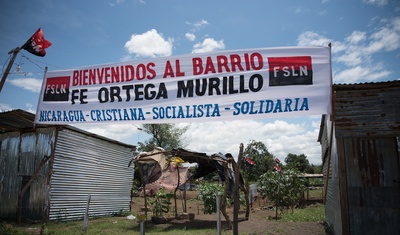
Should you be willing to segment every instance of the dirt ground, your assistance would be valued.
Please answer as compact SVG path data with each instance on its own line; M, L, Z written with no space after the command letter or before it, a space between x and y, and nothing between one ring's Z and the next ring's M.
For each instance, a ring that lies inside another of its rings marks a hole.
M275 219L276 211L272 206L268 206L265 201L259 200L254 202L250 211L249 219L245 221L245 206L241 206L239 213L239 219L238 228L239 234L249 234L253 235L260 234L279 234L314 235L319 235L326 234L325 229L323 224L318 222L285 222ZM194 215L194 219L190 219L186 218L182 219L174 219L174 211L172 211L167 215L168 221L164 224L155 225L160 226L166 229L176 228L180 228L180 227L188 229L193 228L216 228L216 214L204 214L202 210L203 205L195 199L198 193L197 191L187 191L186 202L187 214L190 214ZM143 197L134 197L132 204L132 211L140 214L144 214L144 201ZM179 199L183 197L182 192L177 191L177 207L178 215L183 215L183 200ZM221 212L221 228L226 233L227 225L225 218ZM227 212L232 222L233 222L233 206L228 208L227 207ZM172 200L171 211L175 207L174 200ZM151 218L152 213L148 211L148 218Z

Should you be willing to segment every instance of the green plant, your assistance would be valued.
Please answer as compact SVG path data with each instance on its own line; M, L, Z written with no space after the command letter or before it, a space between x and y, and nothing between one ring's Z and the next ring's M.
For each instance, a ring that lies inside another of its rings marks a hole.
M157 192L153 200L150 200L150 204L152 208L153 215L158 217L159 216L163 216L163 213L168 213L170 209L171 202L170 201L174 196L175 195L171 193L167 193L165 189L163 188Z
M223 190L224 190L222 185L213 183L205 183L201 185L199 185L199 192L198 199L203 201L204 205L204 213L207 214L211 214L216 212L217 211L216 200L216 196L219 191L219 195L223 195Z
M126 217L127 216L131 214L131 211L123 209L121 209L118 214L118 216Z
M12 227L8 225L3 221L0 224L0 234L6 235L10 235L15 234L15 232L12 228Z
M246 203L246 201L244 192L240 190L239 195L239 205L244 206ZM234 201L233 198L232 199L229 195L227 198L227 203L228 207L233 205Z
M268 172L260 176L259 182L259 186L258 190L262 197L270 200L275 202L280 208L282 210L284 207L293 209L300 201L304 194L305 188L305 182L304 178L297 177L299 173L296 170L288 169L283 172L279 173L274 171L275 172Z

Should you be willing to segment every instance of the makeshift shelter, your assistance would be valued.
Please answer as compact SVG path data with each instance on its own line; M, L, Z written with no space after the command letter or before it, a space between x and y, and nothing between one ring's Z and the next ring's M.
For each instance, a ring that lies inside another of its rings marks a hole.
M151 152L145 152L140 154L137 160L139 164L139 170L141 177L142 181L146 187L146 194L154 195L158 191L162 188L165 188L171 191L175 190L179 185L183 184L187 181L188 177L188 167L179 167L176 160L165 155L166 151L161 148L156 148ZM183 162L182 160L179 162Z
M131 188L133 177L134 169L127 167L136 146L126 144L84 131L71 126L34 126L33 122L35 115L22 110L7 111L0 114L0 218L4 219L17 218L29 220L68 220L79 219L84 217L89 199L90 199L88 215L93 216L116 214L123 210L130 211Z
M224 155L220 153L214 154L210 156L204 153L195 152L183 149L175 149L170 151L166 151L161 148L155 148L152 152L139 154L133 161L138 164L144 186L145 191L148 191L147 184L151 185L149 191L158 189L163 187L167 187L176 191L180 185L184 184L188 178L195 180L216 171L218 174L221 180L225 185L224 195L222 196L221 211L225 217L228 223L228 227L231 227L231 222L226 212L226 200L228 193L229 193L233 199L235 179L235 175L238 171L237 165L232 155L228 153ZM174 163L178 159L183 162L192 163L197 163L198 165L194 174L190 176L187 175L187 169L176 168L179 170L172 170ZM248 191L246 188L242 177L240 175L239 185L241 190L245 193L246 197L244 198L248 199ZM249 201L246 199L246 220L249 216Z
M334 234L400 234L400 127L400 81L374 83L333 85L333 111L332 116L323 116L318 140L322 147L323 171L325 179L325 213L326 221L334 230Z

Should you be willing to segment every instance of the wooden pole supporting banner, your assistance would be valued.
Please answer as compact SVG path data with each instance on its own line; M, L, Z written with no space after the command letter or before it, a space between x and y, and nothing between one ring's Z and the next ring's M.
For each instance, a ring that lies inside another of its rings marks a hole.
M18 53L18 52L22 49L18 47L9 52L8 54L13 54L7 67L4 73L0 82L0 93L4 85L6 79L10 71L15 60Z

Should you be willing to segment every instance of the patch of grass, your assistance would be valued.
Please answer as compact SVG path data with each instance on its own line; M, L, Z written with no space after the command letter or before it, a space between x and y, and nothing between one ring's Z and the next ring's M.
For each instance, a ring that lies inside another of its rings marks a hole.
M140 223L136 220L129 220L125 217L102 217L104 218L89 219L86 234L105 234L109 235L132 234L139 234L140 230ZM183 226L179 228L169 225L154 225L151 221L147 221L145 225L145 231L146 235L156 235L160 234L171 235L202 235L215 234L216 231L214 226L203 226L188 229L187 227ZM283 212L280 216L279 221L290 222L321 222L325 221L324 210L324 205L320 204L313 204L315 205L310 205L303 209L295 209L293 214L290 209ZM78 235L82 234L82 221L69 221L65 222L49 222L45 224L44 231L44 235ZM0 226L0 234L8 235L9 234L17 235L21 234L30 235L37 235L41 230L41 224L29 224L19 225L3 222ZM273 234L283 234L285 228L278 224ZM222 230L222 234L225 235L232 234L232 230Z
M2 221L0 224L0 234L5 235L11 235L18 234L18 232L10 225L5 222Z
M139 234L140 230L140 225L138 221L129 220L125 217L105 217L103 218L90 219L87 227L86 234L99 234L110 235L133 234ZM155 226L151 221L147 221L145 227L146 235L156 235L160 234L171 235L207 235L215 233L215 228L210 228L189 229L185 228L164 228L159 226ZM78 235L82 234L82 221L69 221L65 222L49 222L45 224L44 235ZM0 226L0 235L38 235L41 228L41 224L19 225L13 225L3 222ZM224 232L221 234L231 234L231 231Z
M285 211L281 215L281 219L282 221L291 222L324 222L325 220L325 209L323 204L317 204L319 203L312 205L308 206L303 209L295 209L293 213L289 210Z
M322 188L317 188L319 189L309 189L308 191L308 195L309 199L314 200L312 199L316 200L317 199L322 200L323 198L323 193ZM307 200L307 189L304 193L304 196Z
M136 223L135 221L129 220L124 217L107 217L103 218L99 218L90 220L87 227L86 234L107 234L112 235L125 234L129 234L129 232L134 232L133 227ZM69 230L74 231L71 233L65 233L65 231L61 231L57 231L58 227L54 227L51 225L48 227L50 231L56 231L55 235L63 235L76 234L80 234L82 230L82 221L75 221L73 222L67 222L69 223L73 223Z

